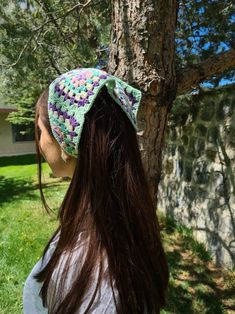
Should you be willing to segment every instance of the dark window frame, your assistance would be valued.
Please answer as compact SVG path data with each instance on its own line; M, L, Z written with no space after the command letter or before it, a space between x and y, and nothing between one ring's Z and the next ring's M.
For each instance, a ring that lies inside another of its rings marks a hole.
M12 134L12 141L13 143L24 142L34 141L35 139L34 129L34 125L33 123L29 125L13 124L11 124ZM26 134L21 134L20 131L26 131L29 130L30 132Z

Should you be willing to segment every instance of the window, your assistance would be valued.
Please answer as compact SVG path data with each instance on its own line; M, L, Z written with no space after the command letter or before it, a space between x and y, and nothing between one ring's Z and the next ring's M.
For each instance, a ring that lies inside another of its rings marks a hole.
M12 129L13 142L30 141L34 141L35 137L34 136L34 124L26 125L11 124L12 128ZM26 132L28 133L25 133Z

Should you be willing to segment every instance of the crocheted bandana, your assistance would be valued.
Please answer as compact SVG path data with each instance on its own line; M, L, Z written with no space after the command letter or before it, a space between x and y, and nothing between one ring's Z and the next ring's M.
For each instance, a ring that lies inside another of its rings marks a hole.
M141 100L142 95L141 91L129 85L118 78L109 74L102 70L94 68L78 68L61 75L52 82L49 87L48 108L49 119L53 135L64 151L73 156L78 157L78 146L84 122L85 115L91 108L93 103L101 88L102 88L105 84L110 95L124 111L134 127L138 132L137 120L136 120L138 108Z

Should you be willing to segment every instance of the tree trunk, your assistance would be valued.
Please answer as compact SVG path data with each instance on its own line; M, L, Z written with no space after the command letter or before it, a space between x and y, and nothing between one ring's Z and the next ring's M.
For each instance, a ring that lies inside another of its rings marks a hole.
M165 129L169 112L176 95L177 86L176 82L175 61L175 32L177 17L177 0L137 0L133 1L129 0L112 0L112 28L110 49L109 72L123 79L133 86L139 88L143 93L142 103L138 115L138 124L140 128L138 136L143 162L152 196L157 207L157 197L158 185L161 177L162 159L162 149L164 142Z

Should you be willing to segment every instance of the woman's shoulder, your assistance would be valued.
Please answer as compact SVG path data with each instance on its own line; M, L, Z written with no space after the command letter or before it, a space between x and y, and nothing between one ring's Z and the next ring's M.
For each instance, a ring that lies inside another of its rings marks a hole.
M82 243L83 242L87 239L88 231L84 229L82 230L78 233L76 244L77 243L75 248L78 248ZM49 247L50 248L55 248L57 245L60 238L61 232L60 230L59 230L51 241Z
M65 268L69 269L66 275L64 283L65 284L63 293L67 294L69 290L74 281L81 270L86 257L86 251L89 246L85 245L89 241L88 236L88 232L85 230L79 233L76 246L71 254L64 252L61 256L59 262L53 272L50 285L51 291L57 291L59 282L59 279ZM103 274L100 286L95 297L94 306L92 307L93 313L105 313L106 306L110 313L115 313L115 307L113 297L112 289L110 284L108 266L108 261L107 254L103 253L102 256L103 264L103 268L102 270ZM92 274L92 283L85 295L82 304L81 308L78 314L83 313L82 310L86 308L90 301L95 290L99 275L99 269L100 265L101 264L97 263ZM115 287L115 281L113 287L116 298L117 296L117 290ZM53 304L56 301L52 299L49 300L49 304ZM56 245L56 241L59 240L55 238L52 245Z
M73 251L64 251L61 255L58 263L53 273L53 277L56 278L58 277L60 272L63 272L64 268L70 269L67 275L67 281L72 281L76 272L76 275L82 268L87 256L87 252L89 248L89 235L88 231L84 229L84 230L80 231L77 237L76 244L72 250ZM98 262L102 260L102 266L103 276L105 280L109 280L108 271L108 257L106 251L102 250L101 258L97 260L94 269L94 276L96 276L99 271L100 263ZM58 233L53 240L50 245L49 250L54 250L57 245L60 235L60 233Z
M88 247L89 237L88 231L86 230L81 230L77 236L76 241L76 243L72 251L68 251L66 250L62 252L58 263L53 273L53 277L57 277L59 272L63 272L64 268L67 268L69 265L69 271L68 276L71 281L73 277L73 273L79 271L83 263L86 256L86 251ZM55 249L58 243L60 236L60 232L58 232L58 233L55 237L51 242L48 251L49 251L53 252Z

